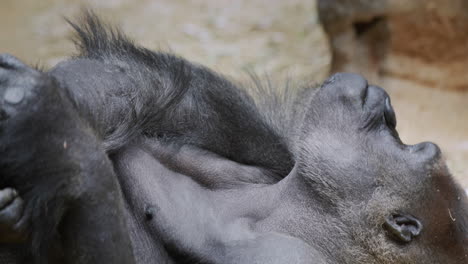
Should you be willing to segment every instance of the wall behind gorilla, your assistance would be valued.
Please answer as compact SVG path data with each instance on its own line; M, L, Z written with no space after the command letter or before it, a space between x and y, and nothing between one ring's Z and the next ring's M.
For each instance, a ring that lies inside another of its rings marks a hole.
M242 76L242 68L253 67L261 71L298 75L321 79L325 78L329 61L328 47L322 31L317 25L315 2L299 0L286 1L276 0L242 0L238 1L222 0L108 0L104 1L94 0L70 0L66 1L54 0L2 0L0 7L1 16L0 35L2 51L16 52L22 60L34 62L38 59L46 66L51 66L68 55L74 50L67 38L71 32L70 27L63 21L63 16L74 17L83 5L93 7L106 20L121 26L128 35L137 40L139 44L153 48L170 49L186 58L206 64L210 67Z
M28 63L51 67L74 51L72 44L69 40L71 32L70 27L63 21L63 15L72 18L78 14L81 6L86 5L96 8L98 13L107 20L121 26L127 34L146 47L157 49L171 50L191 60L201 63L226 74L245 79L244 69L254 69L259 73L267 72L271 75L279 78L289 76L295 79L303 79L321 81L328 75L330 56L327 40L318 22L314 0L158 0L109 0L103 1L67 0L0 0L0 52L12 53ZM453 92L430 88L406 80L387 78L380 83L390 94L398 117L398 129L404 142L415 143L424 140L434 141L440 145L448 158L448 163L456 177L463 181L464 187L468 189L468 103L468 92Z

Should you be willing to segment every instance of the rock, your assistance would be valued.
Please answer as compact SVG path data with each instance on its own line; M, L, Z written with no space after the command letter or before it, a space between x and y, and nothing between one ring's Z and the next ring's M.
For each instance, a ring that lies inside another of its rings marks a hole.
M397 0L318 0L318 9L320 20L329 39L332 50L332 72L343 71L350 71L359 72L369 77L374 81L378 81L382 75L388 75L420 82L430 86L454 90L468 90L468 75L466 71L468 64L468 6L468 1L462 0L415 0L411 1Z

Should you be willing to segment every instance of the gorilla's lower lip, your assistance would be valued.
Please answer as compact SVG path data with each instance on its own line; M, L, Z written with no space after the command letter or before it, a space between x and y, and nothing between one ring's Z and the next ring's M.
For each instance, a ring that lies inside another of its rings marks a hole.
M424 142L409 146L410 152L416 154L427 162L430 161L432 162L440 159L441 155L441 151L439 147L435 144L431 142Z

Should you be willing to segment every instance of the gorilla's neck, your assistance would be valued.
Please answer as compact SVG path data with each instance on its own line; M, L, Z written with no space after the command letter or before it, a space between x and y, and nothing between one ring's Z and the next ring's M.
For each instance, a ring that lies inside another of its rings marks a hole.
M326 182L316 182L296 164L289 174L284 179L272 186L272 191L278 195L278 199L283 201L286 203L298 204L304 207L304 209L310 208L312 211L321 210L325 212L333 213L338 202L337 199L331 199L337 195L334 190L327 186Z
M267 232L277 232L285 234L301 239L310 245L316 248L326 248L328 252L334 252L333 256L327 256L331 259L335 259L338 263L341 258L340 253L349 239L343 231L347 228L341 220L339 209L336 204L331 204L330 200L326 200L323 193L316 192L311 188L309 179L300 174L296 165L289 175L276 184L263 188L258 194L269 199L258 199L267 203L262 205L270 211L265 214L266 217L258 221L256 227L258 231Z

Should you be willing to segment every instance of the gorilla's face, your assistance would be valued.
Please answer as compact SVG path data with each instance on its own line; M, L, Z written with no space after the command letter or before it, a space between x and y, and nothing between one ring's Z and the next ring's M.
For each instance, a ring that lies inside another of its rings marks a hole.
M303 128L298 159L298 171L302 177L309 179L311 186L328 201L337 201L332 205L337 207L351 238L359 243L360 247L378 258L380 263L467 263L468 258L467 233L468 204L465 193L454 183L441 157L440 149L434 144L427 142L414 145L406 145L401 142L396 131L396 118L387 93L381 88L369 85L361 76L353 74L336 74L326 81L316 93L309 105Z

